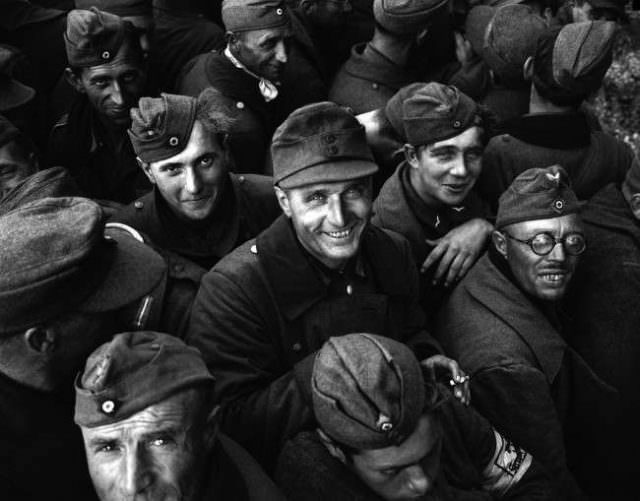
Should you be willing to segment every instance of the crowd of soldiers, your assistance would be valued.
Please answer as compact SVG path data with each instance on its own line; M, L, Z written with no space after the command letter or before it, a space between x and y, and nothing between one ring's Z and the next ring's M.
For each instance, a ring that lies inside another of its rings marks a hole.
M0 498L10 500L291 500L295 501L466 500L636 500L640 442L640 342L636 338L640 315L640 167L630 146L603 131L589 101L601 86L621 24L628 21L623 0L298 0L0 0Z

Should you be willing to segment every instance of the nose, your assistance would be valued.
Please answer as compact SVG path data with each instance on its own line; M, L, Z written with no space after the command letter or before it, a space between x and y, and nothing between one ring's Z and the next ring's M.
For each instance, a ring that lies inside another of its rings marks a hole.
M565 261L566 257L566 252L564 248L564 244L561 242L556 242L554 246L548 256L550 260L558 261L561 262Z
M463 178L467 176L468 172L466 161L463 155L457 155L455 161L454 159L454 164L450 170L451 175Z
M328 214L327 218L331 225L336 228L341 228L345 226L344 210L342 205L342 201L339 195L335 195L330 197L328 203Z
M283 64L286 64L288 60L287 51L287 47L285 41L281 40L280 40L276 46L275 52L275 57L277 61Z
M187 167L185 171L185 190L190 194L197 194L201 191L202 187L202 182L199 175L196 170L191 167Z
M151 483L151 476L146 464L145 454L141 447L127 450L126 455L122 462L121 470L121 488L123 492L123 498L128 499L132 498L137 494L144 491Z
M114 80L112 87L111 95L111 99L116 105L121 106L124 104L124 100L122 90L120 85L118 81Z
M431 487L431 482L425 473L422 467L418 465L409 466L405 471L406 477L406 486L411 493L420 496L426 494Z

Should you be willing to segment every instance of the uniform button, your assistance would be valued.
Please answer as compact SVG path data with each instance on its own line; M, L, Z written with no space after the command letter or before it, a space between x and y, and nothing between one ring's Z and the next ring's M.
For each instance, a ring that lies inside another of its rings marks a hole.
M331 156L337 155L338 151L338 148L334 145L330 146L327 149L328 154Z
M169 145L174 147L178 145L179 143L179 138L176 136L171 136L169 140Z
M104 60L108 60L110 57L110 52L105 50L105 51L102 52L101 57Z
M110 400L106 400L101 404L101 408L103 412L107 414L111 414L113 413L115 409L115 405L114 401Z
M353 288L351 284L348 284L346 287L346 292L348 295L352 295L353 291Z
M377 83L372 83L372 88L375 90L377 90L379 86Z
M454 120L453 127L455 128L459 128L461 126L461 122L457 120L455 122Z
M282 16L283 14L283 10L282 8L278 8L276 9L276 13L278 16Z
M236 104L236 107L239 109L244 109L245 105L242 101L238 101Z
M330 144L335 142L336 140L336 139L335 135L331 134L327 134L329 135L324 136L323 140L324 138L325 143Z
M302 348L301 344L296 342L297 343L294 343L292 347L293 351L298 352L300 352Z
M250 248L250 252L254 254L258 254L257 246L256 245L252 245Z
M134 207L139 210L143 208L144 207L144 203L143 202L138 200L134 202Z
M184 269L184 265L181 263L177 263L173 265L173 267L174 271L179 272L183 271Z
M246 179L245 176L241 175L238 179L240 183L244 183Z

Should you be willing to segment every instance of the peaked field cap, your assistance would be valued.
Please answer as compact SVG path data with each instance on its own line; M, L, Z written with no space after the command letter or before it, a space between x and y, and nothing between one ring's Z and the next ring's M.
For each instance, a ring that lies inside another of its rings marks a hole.
M455 87L434 82L430 82L414 88L402 103L402 119L404 132L407 142L415 146L426 144L432 144L459 135L467 129L482 123L477 103Z
M0 334L11 335L19 330L52 320L72 311L91 312L105 312L120 308L142 297L156 287L166 272L166 265L161 257L145 245L130 238L105 238L104 233L104 216L99 204L84 198L65 197L40 199L20 206L0 216Z
M274 133L271 148L273 167L273 183L284 188L292 188L320 182L329 182L346 181L372 175L379 170L367 142L365 129L358 121L351 110L330 102L320 102L303 106L290 114Z
M586 92L596 91L612 61L612 49L617 28L616 23L609 21L587 21L589 22L573 23L564 26L557 35L553 48L553 77L556 84L567 90L578 90Z
M226 30L234 33L279 27L286 25L290 22L286 4L283 0L223 0L221 10L222 20Z
M166 159L178 154L186 148L195 122L197 101L194 97L162 93L160 98L143 97L139 101L138 108L132 108L130 112L132 121L131 128L128 132L132 145L137 156L144 162L154 162Z
M390 32L402 36L416 34L428 26L435 13L439 11L448 4L448 0L374 0L373 5L373 10L375 21L385 29Z
M331 338L325 343L316 356L312 373L312 394L314 414L322 430L338 442L358 450L377 449L400 444L414 431L425 406L425 386L421 367L413 352L405 345L389 338L368 334L358 333Z
M91 7L90 11L77 9L70 11L67 16L67 28L64 35L66 52L70 67L91 67L109 63L116 57L122 45L126 42L131 44L133 50L138 52L142 58L142 52L137 35L132 24L116 15Z
M569 214L578 213L580 208L578 200L570 185L570 181L565 169L557 164L546 168L534 168L526 170L516 177L508 188L500 197L496 220L496 228L502 228L508 225L524 221L557 218Z
M75 423L84 427L95 427L119 422L184 390L200 386L213 386L214 379L209 372L198 349L187 345L182 340L167 334L149 331L138 331L116 334L111 341L100 346L89 356L84 369L76 378Z
M92 6L100 10L123 17L144 16L152 15L152 0L75 0L75 8L89 10Z
M528 6L523 4L513 4L498 8L489 20L484 33L480 54L488 65L500 79L508 83L525 83L523 68L527 59L535 55L538 38L547 30L546 21Z

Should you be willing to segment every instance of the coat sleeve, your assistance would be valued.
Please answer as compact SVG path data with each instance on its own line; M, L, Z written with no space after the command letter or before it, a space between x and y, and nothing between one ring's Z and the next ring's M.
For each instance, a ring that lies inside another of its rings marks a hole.
M548 469L553 478L558 480L555 488L561 493L561 499L585 499L568 468L566 461L562 425L556 410L549 385L543 373L535 368L522 364L512 364L483 369L472 376L471 383L472 402L484 417L497 428L500 434L512 440L527 450Z
M269 471L273 466L275 457L285 439L312 422L312 413L305 401L295 375L296 369L306 368L312 364L314 354L309 355L298 363L294 370L289 370L277 348L280 344L275 335L276 328L270 323L277 321L258 309L270 302L268 297L258 298L253 296L260 287L258 283L252 290L240 286L237 281L214 269L204 277L193 306L187 341L199 349L216 380L216 400L222 404L222 426L224 431L246 448Z

